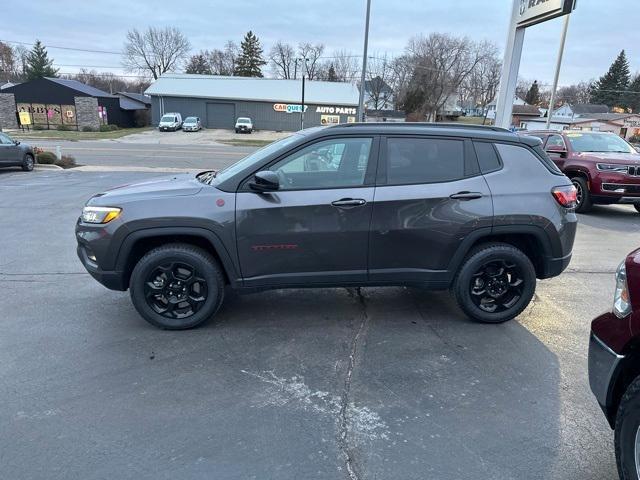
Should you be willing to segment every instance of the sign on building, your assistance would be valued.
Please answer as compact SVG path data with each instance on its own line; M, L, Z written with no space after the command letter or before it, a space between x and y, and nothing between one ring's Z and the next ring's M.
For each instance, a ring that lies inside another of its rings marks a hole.
M517 22L517 27L527 27L564 15L571 13L575 6L575 0L520 0Z

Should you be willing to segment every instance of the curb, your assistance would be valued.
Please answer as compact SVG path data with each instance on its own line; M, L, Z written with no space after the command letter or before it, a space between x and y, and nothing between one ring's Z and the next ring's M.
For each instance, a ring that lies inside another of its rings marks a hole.
M52 164L35 164L34 167L35 170L63 170L63 168L59 166Z

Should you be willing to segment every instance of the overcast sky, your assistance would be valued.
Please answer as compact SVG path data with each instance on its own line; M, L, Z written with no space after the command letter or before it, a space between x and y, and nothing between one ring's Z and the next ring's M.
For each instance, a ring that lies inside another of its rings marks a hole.
M0 39L32 43L36 35L44 44L88 49L120 51L127 29L149 26L176 26L188 36L194 51L222 47L229 38L238 41L249 28L258 35L266 52L277 39L296 44L300 41L323 42L329 51L342 48L361 53L366 0L224 0L198 0L171 2L155 0L110 0L103 2L80 0L31 0L27 2L11 2L3 1ZM446 32L479 40L488 39L504 47L512 0L372 0L370 39L370 53L401 53L411 35ZM601 77L623 47L627 50L633 72L640 71L640 14L636 0L578 0L578 7L572 16L560 85ZM524 78L550 84L552 80L562 22L558 19L527 29L520 74ZM119 73L120 63L119 55L67 51L50 48L50 53L62 73L77 71L81 65ZM7 21L7 19L28 19L28 21Z

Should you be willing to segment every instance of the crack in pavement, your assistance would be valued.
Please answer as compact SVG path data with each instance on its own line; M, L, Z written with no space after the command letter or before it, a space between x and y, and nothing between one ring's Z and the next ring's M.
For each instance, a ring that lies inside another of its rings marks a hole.
M369 320L365 298L359 286L355 290L355 294L363 310L362 320L355 335L352 339L347 370L345 376L344 386L340 401L338 441L338 446L345 459L345 464L350 480L359 480L360 476L356 468L352 445L350 445L348 434L348 413L349 399L354 368L355 368L359 340L368 325ZM348 294L353 295L351 290L347 288Z

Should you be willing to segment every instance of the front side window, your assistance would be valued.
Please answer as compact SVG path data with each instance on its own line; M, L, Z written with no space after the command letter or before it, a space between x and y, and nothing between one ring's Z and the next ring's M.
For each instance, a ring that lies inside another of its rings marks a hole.
M560 135L554 135L550 136L547 142L546 147L559 147L565 149L566 149L566 146L563 139Z
M341 138L321 141L306 147L286 157L269 168L280 176L281 190L309 189L324 188L341 188L363 186L368 165L372 143L372 138Z
M465 165L464 144L462 140L427 138L388 138L387 143L387 183L392 185L403 184L432 183L453 181L465 178Z

